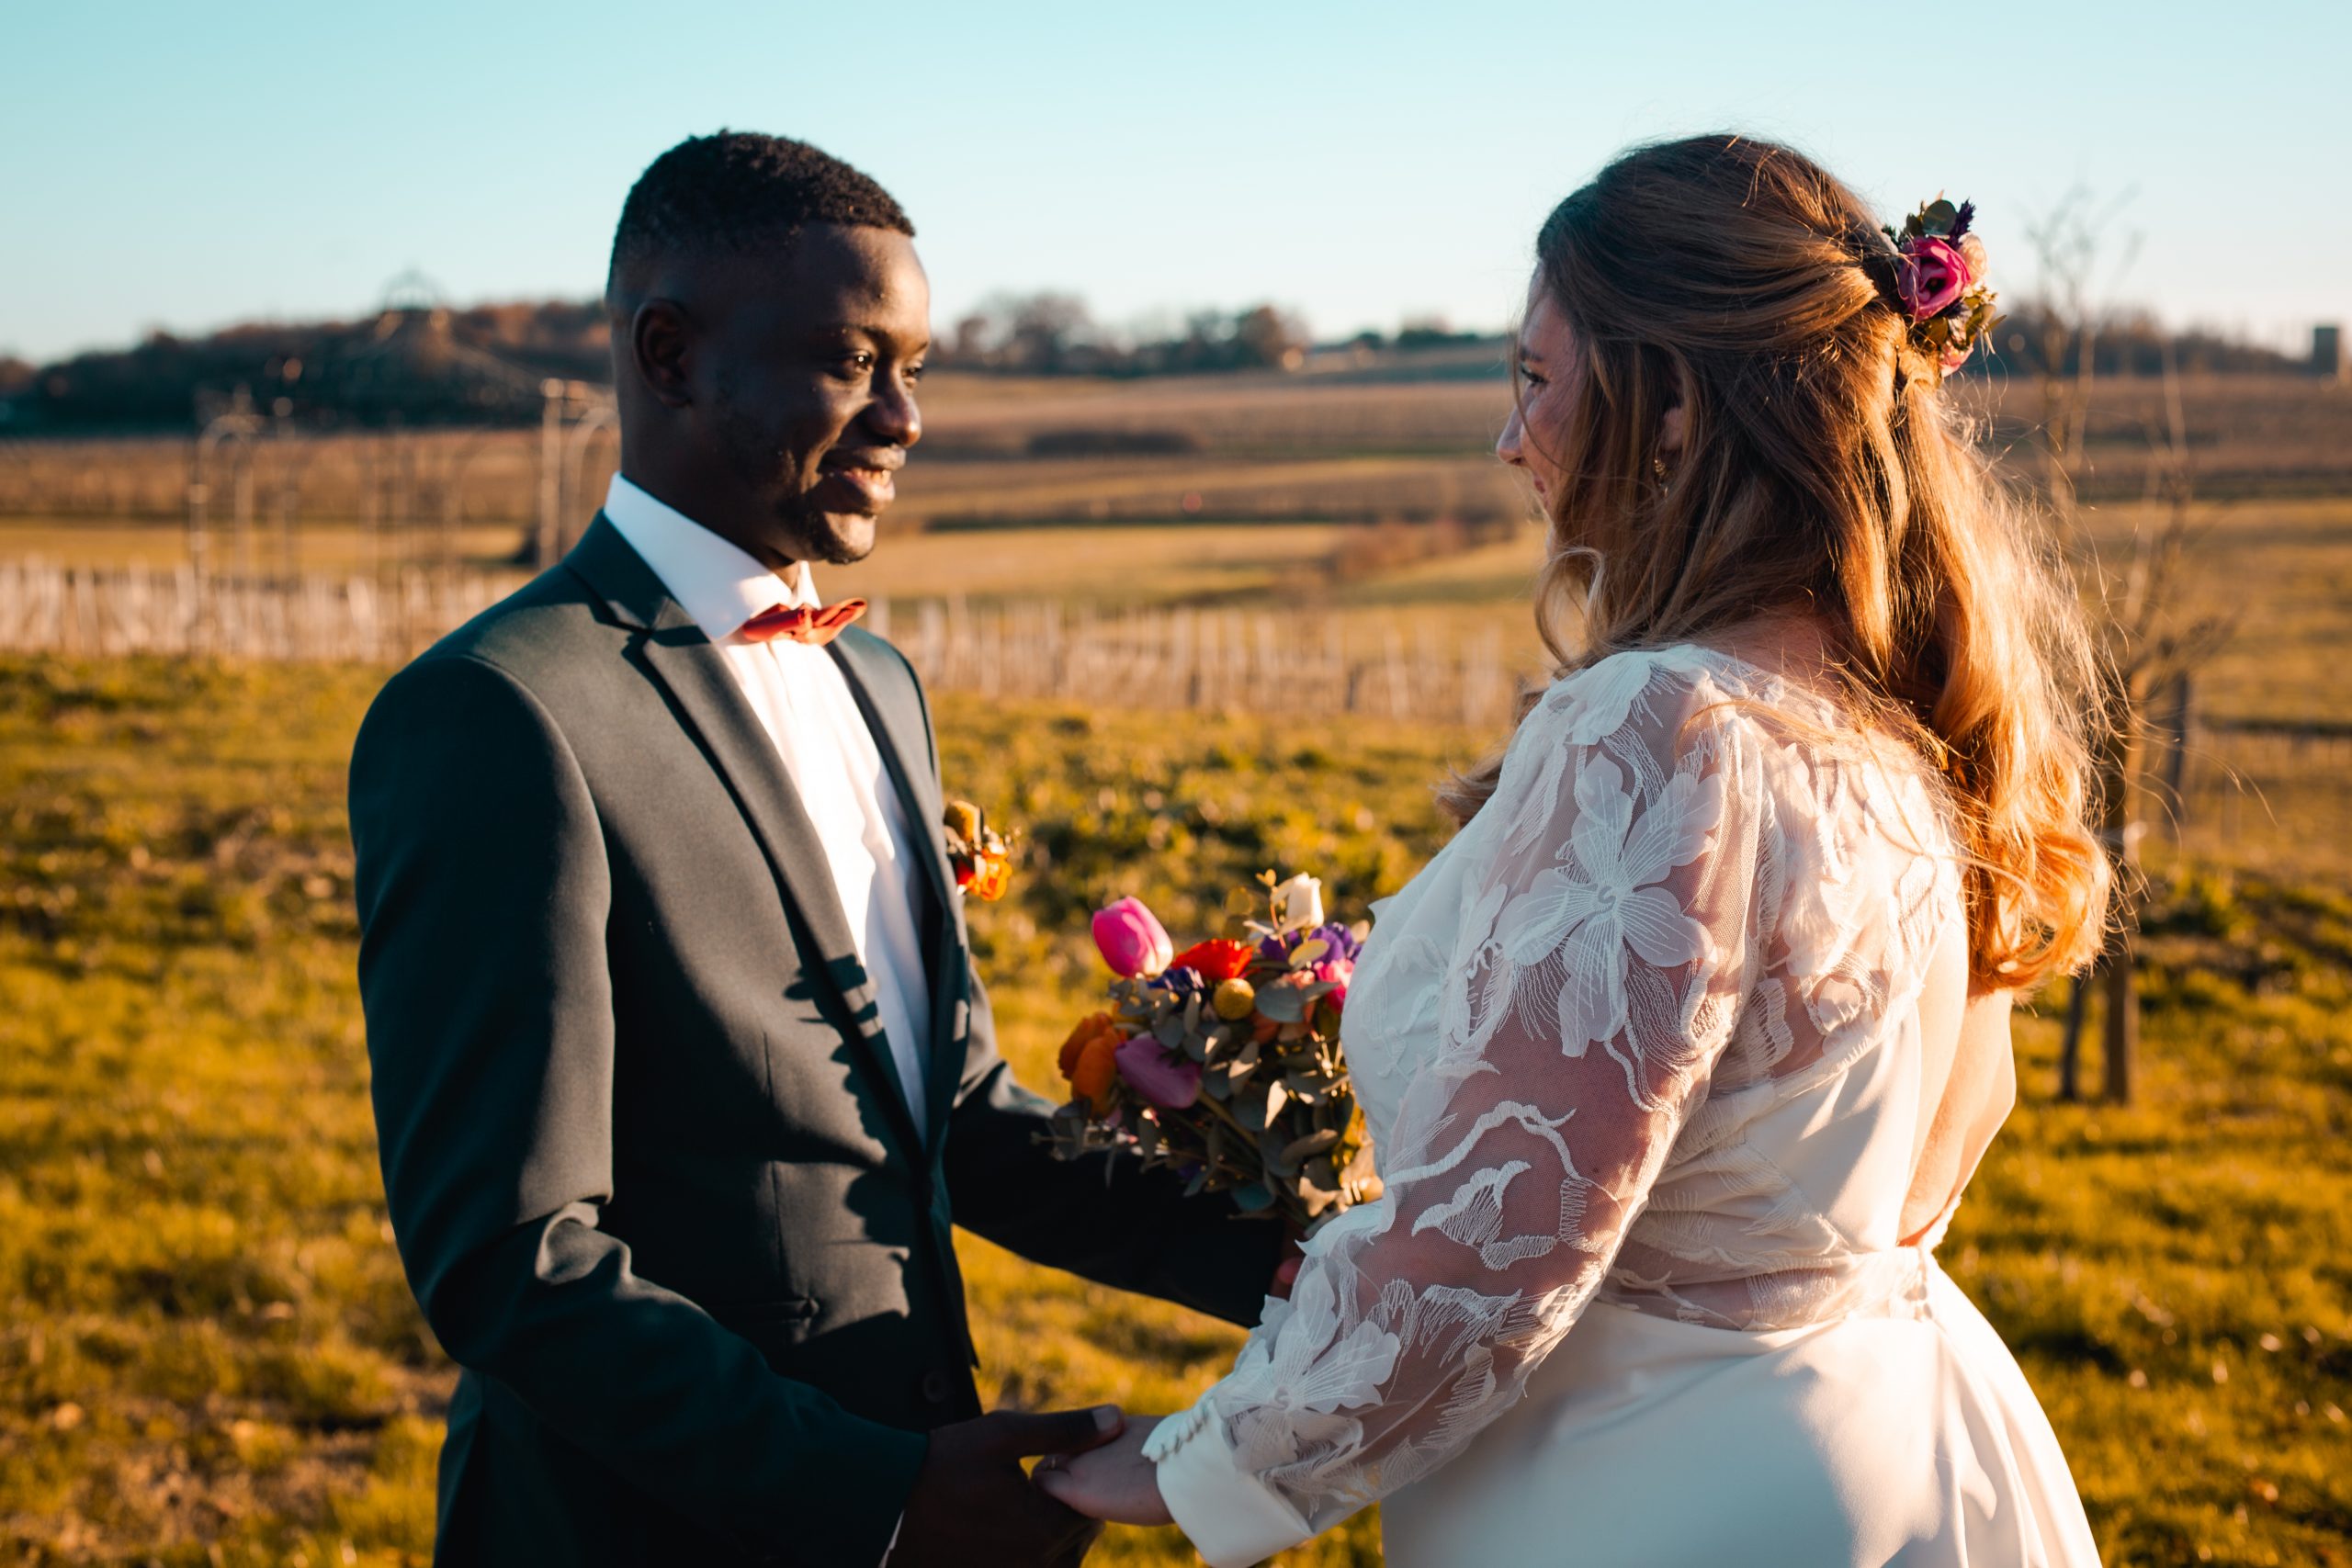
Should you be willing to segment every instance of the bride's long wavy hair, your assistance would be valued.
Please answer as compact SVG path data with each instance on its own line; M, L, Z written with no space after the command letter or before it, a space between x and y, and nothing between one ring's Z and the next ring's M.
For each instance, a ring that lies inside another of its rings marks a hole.
M1618 651L1707 638L1772 611L1809 614L1829 629L1844 694L1859 719L1897 735L1944 777L1965 861L1973 975L1979 985L2020 988L2087 964L2101 942L2110 873L2085 809L2096 668L2081 610L2030 510L1996 481L1942 390L1937 361L1864 268L1887 250L1871 213L1844 185L1801 153L1746 136L1709 135L1629 151L1556 207L1539 231L1535 284L1567 322L1583 385L1573 428L1552 434L1561 491L1550 498L1547 558L1536 592L1537 626L1562 674ZM1499 755L1442 787L1441 804L1465 822L1496 790ZM1680 449L1660 454L1661 422L1676 404L1685 409Z

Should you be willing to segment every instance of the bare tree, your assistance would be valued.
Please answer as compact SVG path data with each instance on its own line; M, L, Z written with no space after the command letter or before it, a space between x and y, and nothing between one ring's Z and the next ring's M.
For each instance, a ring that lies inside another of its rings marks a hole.
M2135 1091L2139 1044L2136 939L2147 890L2139 854L2160 703L2185 731L2188 682L2231 634L2227 617L2192 615L2183 603L2183 565L2197 538L2193 462L2177 367L2169 338L2162 348L2166 414L2165 429L2147 433L2155 452L2149 501L2127 544L2103 549L2080 504L2104 296L2137 252L2137 234L2113 244L2112 230L2129 197L2101 208L2079 186L2026 231L2041 270L2039 366L2041 421L2038 431L2050 509L2079 573L2098 642L2101 710L2093 759L2096 807L2116 887L2111 934L2091 974L2075 980L2070 998L2059 1064L2061 1099L2081 1099L2080 1049L2093 992L2103 998L2101 1099L2128 1103Z

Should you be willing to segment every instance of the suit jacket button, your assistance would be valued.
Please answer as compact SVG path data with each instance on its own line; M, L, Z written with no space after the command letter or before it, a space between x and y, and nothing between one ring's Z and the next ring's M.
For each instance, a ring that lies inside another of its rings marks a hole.
M944 1372L933 1369L922 1376L920 1385L921 1395L928 1402L933 1404L945 1404L953 1393L950 1380Z

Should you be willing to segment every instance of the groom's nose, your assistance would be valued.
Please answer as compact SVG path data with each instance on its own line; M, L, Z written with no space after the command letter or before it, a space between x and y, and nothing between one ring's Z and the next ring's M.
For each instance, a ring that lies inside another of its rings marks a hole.
M911 446L922 438L922 417L911 385L895 379L876 388L874 400L865 412L865 421L876 437L896 446Z

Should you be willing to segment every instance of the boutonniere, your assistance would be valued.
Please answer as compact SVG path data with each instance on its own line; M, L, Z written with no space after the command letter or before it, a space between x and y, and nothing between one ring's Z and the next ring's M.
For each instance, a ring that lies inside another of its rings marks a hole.
M1012 840L990 828L982 809L967 800L949 800L944 818L947 854L958 890L989 902L1001 899L1010 886Z

